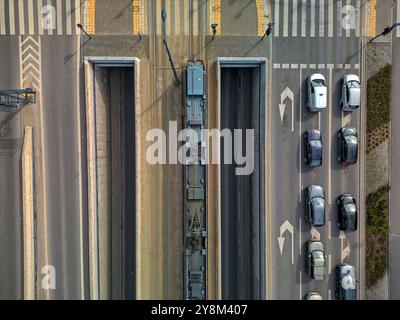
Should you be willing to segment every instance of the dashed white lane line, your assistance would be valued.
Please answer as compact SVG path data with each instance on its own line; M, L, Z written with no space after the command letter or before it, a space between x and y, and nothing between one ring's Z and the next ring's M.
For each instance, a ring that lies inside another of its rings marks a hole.
M331 230L332 232L331 227L331 221L329 221L328 224L328 239L331 240Z

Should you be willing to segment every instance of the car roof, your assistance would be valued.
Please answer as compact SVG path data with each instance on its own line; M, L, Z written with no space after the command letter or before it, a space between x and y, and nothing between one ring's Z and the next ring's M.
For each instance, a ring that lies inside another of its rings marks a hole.
M310 78L312 80L320 79L325 80L325 79L324 75L323 75L319 73L315 73L311 75Z
M360 82L360 80L358 76L359 75L353 74L348 74L343 77L345 77L347 81L356 81Z

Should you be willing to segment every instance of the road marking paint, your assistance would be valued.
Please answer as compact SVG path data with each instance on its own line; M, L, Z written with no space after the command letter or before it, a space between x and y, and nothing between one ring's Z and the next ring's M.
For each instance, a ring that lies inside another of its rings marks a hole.
M33 4L33 0L28 0L28 18L29 34L32 35L34 34L34 19Z
M298 64L291 64L291 69L298 69Z
M14 1L12 0L10 1L9 2L9 17L10 35L15 35L15 12Z
M333 0L328 0L328 37L333 37Z
M337 3L337 36L342 37L343 32L342 21L342 0L338 0Z
M318 64L318 69L325 69L325 64Z
M302 251L302 220L300 217L299 222L299 254L301 257Z
M141 32L139 31L140 19L140 7L138 1L139 0L133 0L132 5L133 14L132 12L133 25L133 34L137 34Z
M167 17L166 24L165 22L165 27L166 35L171 35L172 33L172 21L173 23L172 16L172 12L171 8L172 6L171 1L173 0L164 0L165 2L165 10Z
M300 68L303 69L307 69L307 64L300 64Z
M309 69L316 69L316 64L309 64Z
M370 12L369 19L369 35L370 37L374 37L376 34L376 0L370 0L369 8Z
M193 29L193 35L197 36L198 34L199 36L199 27L200 29L199 20L199 0L192 0L192 11L193 19L192 17Z
M306 37L306 31L307 13L307 0L302 0L301 15L301 35L302 37Z
M256 0L255 2L256 4L258 24L258 36L262 36L264 35L266 26L264 24L264 14L263 1L261 0Z
M288 0L284 0L283 9L284 16L283 17L283 37L288 37L289 18L289 5Z
M275 5L274 20L275 24L274 29L274 36L278 37L279 35L279 24L280 14L279 5L280 1L279 0L275 0Z
M360 12L361 8L360 4L360 0L356 0L355 4L356 6L356 25L355 36L358 37L360 36L360 22L361 24L360 16Z
M350 37L351 35L351 30L350 28L346 28L346 37ZM351 0L346 0L346 4L347 8L350 8L351 6Z
M282 69L289 69L290 68L290 64L282 64Z
M72 11L71 0L67 0L66 3L66 33L67 35L71 35L72 33Z
M398 0L397 1L397 5L396 20L398 22L400 22L400 1ZM400 27L397 27L396 36L399 37L400 37Z
M91 34L95 34L95 25L96 21L95 17L96 7L96 0L89 0L88 5L88 33Z
M302 85L302 68L300 68L299 73L299 86L300 90L299 97L300 101L299 106L299 135L300 139L299 152L299 203L302 203L302 169L303 159L302 155L303 151L302 150L303 146L302 139L302 89L301 91ZM301 238L301 218L300 220L300 240ZM300 255L301 253L301 247L300 249ZM300 242L300 247L301 245L301 240Z
M359 64L355 64L354 67L354 69L360 69L360 65Z
M6 29L5 12L5 4L4 0L0 0L0 33L1 35L5 35L6 33Z
M80 0L75 0L75 30L77 35L81 34L80 33L80 29L76 27L76 24L80 22L81 16L81 7Z
M351 69L351 64L345 64L344 67L346 69Z
M210 7L211 15L210 13L211 18L210 25L213 23L215 23L218 25L216 35L220 35L221 33L221 18L220 20L221 14L221 0L212 0L211 3ZM212 31L210 27L210 35L212 35ZM177 1L180 2L180 0ZM186 2L185 0L184 3Z
M332 229L331 225L331 221L329 221L328 224L328 239L331 240L331 227Z
M311 1L310 4L311 17L310 18L310 37L315 37L315 16L316 18L315 12L316 14L315 1L317 0L309 0Z
M331 272L331 262L332 258L330 253L328 256L328 273L330 276Z
M328 121L328 154L328 202L329 206L331 204L332 192L332 158L331 160L332 154L331 155L332 143L331 139L332 129L332 78L332 70L330 67L329 72L329 88L328 95L329 99L328 108L328 116L329 120Z
M343 69L343 64L336 64L336 68L339 69Z
M321 131L321 112L318 112L318 130Z
M24 3L22 2L16 2L18 3L19 19L18 18L19 24L19 33L20 35L24 35L25 33L24 13Z
M181 1L177 0L174 0L174 13L175 17L174 22L175 23L174 28L175 35L179 35L180 33L180 20L181 22L180 15L180 5ZM210 25L215 22L212 22L208 25Z
M48 34L49 35L53 35L54 30L53 29L51 29L55 26L52 26L52 28L48 28L47 30ZM53 7L52 0L47 0L47 6L49 6ZM41 16L42 21L44 18L44 16L42 12L40 14ZM42 27L43 29L43 24ZM55 24L55 21L54 22Z
M274 63L273 66L274 69L280 69L281 65L282 64L276 63Z
M42 15L43 2L42 0L38 0L37 8L38 20L38 31L39 35L43 35L44 34L43 27L43 13Z
M183 1L183 11L184 29L184 35L189 35L189 16L190 12L189 5L189 1ZM218 31L219 28L217 28L217 33ZM217 9L220 10L220 7Z
M329 288L328 293L328 300L332 300L331 294L331 290Z
M300 269L299 274L299 299L301 300L303 299L302 292L302 272Z
M324 8L324 0L320 0L319 3L319 36L322 37L324 36L325 26L325 21L324 13L325 15Z
M62 17L62 4L61 0L57 0L56 8L57 12L57 33L58 35L62 35L63 31Z
M293 37L297 37L297 26L298 8L298 3L297 1L293 1L293 5L292 24L292 35Z

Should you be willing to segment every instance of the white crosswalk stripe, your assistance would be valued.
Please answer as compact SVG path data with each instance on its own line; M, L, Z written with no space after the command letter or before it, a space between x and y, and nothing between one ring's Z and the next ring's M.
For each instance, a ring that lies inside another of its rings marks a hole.
M75 25L80 22L81 10L81 0L0 0L0 35L66 35L79 34L79 30Z
M349 37L353 36L360 37L360 10L361 0L276 0L271 2L273 16L271 20L275 22L274 31L274 37Z
M400 22L400 0L397 0L397 4L396 17L396 21L399 22ZM396 31L396 36L399 37L400 37L400 27L398 27Z

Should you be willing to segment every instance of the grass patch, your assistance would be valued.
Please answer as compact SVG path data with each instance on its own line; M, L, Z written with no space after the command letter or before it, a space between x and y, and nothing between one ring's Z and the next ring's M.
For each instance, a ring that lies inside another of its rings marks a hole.
M388 267L388 245L389 239L388 235L389 231L388 216L388 206L390 186L385 186L380 188L375 192L368 195L366 204L367 208L366 246L366 284L368 288L376 284L378 280L382 279L385 274Z
M369 79L367 83L367 130L369 134L384 124L388 123L390 121L391 105L391 87L392 69L391 65L387 65Z

